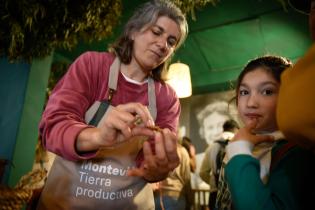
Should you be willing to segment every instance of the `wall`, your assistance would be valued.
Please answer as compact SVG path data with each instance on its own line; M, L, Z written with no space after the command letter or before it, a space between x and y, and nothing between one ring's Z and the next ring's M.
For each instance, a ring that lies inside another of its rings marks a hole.
M18 132L19 124L23 107L27 83L30 70L30 65L25 63L17 63L13 64L9 63L6 58L0 58L0 96L1 100L0 107L0 158L3 159L12 160L16 141L16 137ZM5 174L2 181L6 183L8 179L9 165L7 165Z
M42 111L44 106L46 91L50 69L53 57L53 54L42 59L34 59L31 66L27 85L26 90L24 104L19 129L16 141L15 149L12 161L15 167L12 167L10 171L9 185L12 186L19 180L21 176L29 172L32 168L35 156L35 151L36 145L38 141L38 125Z
M234 90L226 91L204 94L197 95L182 99L180 99L181 107L182 109L180 119L180 127L185 127L185 135L189 137L194 145L196 150L196 173L192 174L191 182L193 188L204 189L208 189L209 187L206 183L202 181L198 174L199 174L201 164L204 156L204 152L208 146L207 141L212 140L217 137L220 132L217 128L220 126L221 128L224 121L222 116L211 118L213 123L208 124L206 129L208 129L208 137L201 135L200 130L200 123L197 118L197 115L201 113L202 110L209 110L208 114L204 114L209 117L213 113L217 112L218 110L212 106L218 102L220 106L220 115L239 121L237 115L236 108L234 104L231 100L234 95ZM209 105L213 107L209 109L205 107ZM225 106L221 106L224 101Z
M21 176L29 172L32 168L35 155L35 149L38 137L38 124L45 100L45 95L52 59L52 55L42 59L35 59L31 65L20 63L9 63L4 57L0 61L0 94L2 101L0 105L0 130L1 134L0 155L3 158L10 160L11 164L6 168L6 172L3 183L14 186Z
M308 17L293 10L289 7L283 8L279 0L221 0L214 6L209 3L206 7L195 10L196 20L192 20L191 15L188 13L189 33L188 38L181 48L177 51L172 62L180 61L190 66L193 92L193 95L228 90L229 86L229 81L233 79L238 75L243 64L254 57L266 54L278 54L294 60L301 56L311 44L308 26ZM70 52L62 50L57 53L72 60L77 57L83 52L89 50L106 51L108 44L112 42L122 30L123 26L132 12L138 4L144 2L139 0L131 1L123 0L123 11L121 20L119 26L115 28L113 36L103 40L91 43L82 43Z

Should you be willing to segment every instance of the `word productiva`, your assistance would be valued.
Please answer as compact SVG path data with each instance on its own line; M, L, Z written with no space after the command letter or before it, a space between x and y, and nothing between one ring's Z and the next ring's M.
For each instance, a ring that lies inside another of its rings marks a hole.
M114 192L104 191L106 190L100 189L96 190L87 188L77 187L76 190L76 197L82 196L92 198L108 200L113 200L122 199L130 197L133 197L133 193L132 189L128 189L120 191Z

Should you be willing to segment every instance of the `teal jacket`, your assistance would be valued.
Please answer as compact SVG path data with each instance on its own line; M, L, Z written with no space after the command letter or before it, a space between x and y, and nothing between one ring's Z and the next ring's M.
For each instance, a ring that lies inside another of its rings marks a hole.
M225 170L225 177L228 183L232 198L233 205L236 210L295 210L314 209L315 195L315 155L309 151L303 149L296 146L294 146L283 155L279 160L275 162L270 173L269 179L267 184L263 184L259 176L260 168L259 161L251 156L249 155L236 155L227 163ZM281 140L272 148L272 156L275 156L277 150L287 144L287 141Z

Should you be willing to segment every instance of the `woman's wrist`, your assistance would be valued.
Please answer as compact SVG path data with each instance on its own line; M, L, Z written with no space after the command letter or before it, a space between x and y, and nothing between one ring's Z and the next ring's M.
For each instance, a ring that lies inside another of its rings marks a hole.
M98 150L99 146L97 146L97 142L99 141L99 133L98 128L93 127L89 127L84 129L79 133L75 142L75 148L78 154L94 152Z

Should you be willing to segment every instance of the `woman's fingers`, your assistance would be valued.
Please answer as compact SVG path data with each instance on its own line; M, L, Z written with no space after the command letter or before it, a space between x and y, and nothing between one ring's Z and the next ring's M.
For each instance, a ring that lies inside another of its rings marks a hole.
M179 162L179 158L177 152L177 136L168 129L163 129L164 142L165 146L166 156L168 160L168 168L171 170L175 169L178 166Z
M163 167L163 166L165 167L167 165L168 161L166 154L166 145L164 144L163 137L161 132L156 132L155 137L155 150L157 161L158 164Z
M137 120L137 117L141 119L143 124L146 126L154 126L154 122L150 113L147 107L139 103L127 103L129 104L125 104L117 106L117 110L124 112L131 113L132 113L134 117L134 119L128 123L132 123L131 124Z
M123 141L130 138L134 135L145 135L152 136L152 132L149 132L149 129L133 129L139 126L144 127L148 125L154 125L152 118L146 106L139 103L129 103L127 104L123 104L116 107L110 107L104 117L104 120L99 127L101 130L101 137L103 142L104 140L105 145L111 145L118 141ZM140 123L138 122L140 119Z
M127 173L128 176L133 176L144 177L145 173L143 169L144 168L131 168L133 169L129 169Z
M144 160L141 167L139 168L133 168L129 170L128 171L128 176L137 176L146 178L149 180L154 180L156 175L156 172L159 171L157 167L156 160L155 160L156 158L152 151L149 143L148 142L144 142L143 146Z
M156 157L153 152L152 150L149 142L144 142L143 145L144 161L144 169L149 169L153 170L157 169L157 164Z
M137 126L133 128L132 127L131 134L132 132L132 136L147 136L151 138L154 138L154 131L152 129L145 127L141 127Z
M177 152L177 140L176 136L168 129L163 129L162 132L155 132L155 137L154 141L155 147L155 153L153 153L152 149L149 142L144 142L143 146L144 160L143 164L142 164L141 168L137 169L133 169L129 170L128 175L133 176L142 176L146 179L150 181L158 181L166 178L167 174L178 166L179 162L179 158Z

